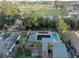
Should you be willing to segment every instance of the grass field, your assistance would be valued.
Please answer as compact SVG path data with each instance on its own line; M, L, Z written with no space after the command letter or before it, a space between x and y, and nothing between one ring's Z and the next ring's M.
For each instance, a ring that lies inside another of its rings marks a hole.
M37 14L41 15L50 16L59 15L60 16L61 15L63 11L56 9L51 5L47 5L43 6L39 5L23 5L19 6L19 8L21 11L30 12L32 11Z

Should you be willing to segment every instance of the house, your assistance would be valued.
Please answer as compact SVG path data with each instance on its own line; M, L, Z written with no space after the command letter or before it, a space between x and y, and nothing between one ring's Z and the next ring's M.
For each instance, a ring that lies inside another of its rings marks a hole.
M31 49L32 53L33 56L41 55L43 58L48 58L49 57L49 58L52 58L55 57L55 58L58 58L58 57L63 58L64 57L64 58L68 58L67 50L65 46L60 39L59 35L58 35L58 33L55 32L49 32L49 31L37 32L36 34L32 34L29 37L28 41L30 43L30 49ZM58 46L59 48L64 48L64 49L58 49L58 48L56 48ZM60 54L60 56L57 55L57 54ZM62 51L61 53L60 51ZM56 52L56 51L58 51ZM59 52L58 52L59 51ZM65 52L65 53L64 52ZM64 54L63 53L64 53Z
M67 14L69 15L67 16L72 16L79 17L79 12L74 10L73 10Z

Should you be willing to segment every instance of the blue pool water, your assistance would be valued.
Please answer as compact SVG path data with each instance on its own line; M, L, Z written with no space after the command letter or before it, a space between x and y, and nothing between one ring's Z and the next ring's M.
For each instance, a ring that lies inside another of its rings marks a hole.
M48 37L52 39L53 42L56 42L60 40L59 35L56 33L51 32L51 34L47 35L43 36L45 35L40 36L42 35L38 36L38 38L36 34L31 34L28 40L30 42L31 42L35 41L36 37L37 37L37 40L41 39L40 40L44 37L47 37L48 39Z
M58 34L54 33L51 34L52 41L56 41L54 42L59 41L59 39Z

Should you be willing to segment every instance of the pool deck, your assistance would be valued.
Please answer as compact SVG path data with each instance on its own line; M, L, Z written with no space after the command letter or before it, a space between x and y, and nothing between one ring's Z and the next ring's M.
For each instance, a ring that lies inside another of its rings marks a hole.
M52 47L53 54L53 58L68 58L67 48L65 47L65 43L64 45L61 41L60 43L53 44L55 45Z

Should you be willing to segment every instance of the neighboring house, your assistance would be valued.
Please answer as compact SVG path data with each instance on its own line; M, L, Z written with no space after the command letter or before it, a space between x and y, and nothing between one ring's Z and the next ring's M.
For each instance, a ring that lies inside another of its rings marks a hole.
M7 57L5 56L9 55L10 51L11 53L15 45L15 43L20 37L19 33L14 33L16 32L11 33L7 33L9 32L5 33L2 37L2 39L0 39L0 57Z
M79 12L77 11L72 10L72 11L68 13L68 16L74 16L79 17Z

